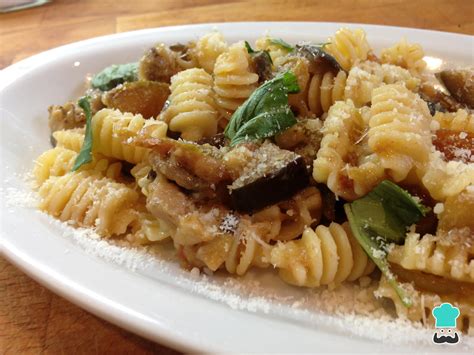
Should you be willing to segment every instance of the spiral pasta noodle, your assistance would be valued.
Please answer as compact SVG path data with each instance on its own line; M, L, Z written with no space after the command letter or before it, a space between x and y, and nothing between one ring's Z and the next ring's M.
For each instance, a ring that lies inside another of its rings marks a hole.
M147 133L152 137L157 138L166 136L167 126L164 122L151 120L146 120L140 115L134 115L130 113L122 113L118 110L102 109L93 116L92 120L93 152L102 154L107 157L123 160L133 164L137 164L143 160L147 154L148 149L128 144L127 140L136 136L142 129L147 128Z
M384 169L381 165L379 159L368 149L366 139L367 123L360 111L354 107L353 102L349 100L337 102L330 109L322 128L323 136L319 150L313 164L313 178L318 182L327 184L328 188L336 194L348 200L353 200L366 194L378 183L386 177Z
M461 229L469 229L474 235L474 220L472 217L472 212L474 209L474 188L470 187L462 191L456 195L447 197L443 204L441 204L442 210L438 216L439 221L438 226L438 230L447 231Z
M135 245L146 245L165 240L171 237L172 232L168 227L166 223L160 220L147 211L142 212L138 212L137 217L131 225L132 232L127 235L126 238L129 242Z
M380 158L382 166L388 170L388 174L396 181L400 181L406 178L410 172L414 171L421 177L426 169L431 149L431 138L430 125L431 117L426 103L416 94L408 90L403 84L392 84L380 87L374 90L372 96L371 117L369 122L368 145L373 152Z
M283 65L285 61L286 57L290 51L280 45L271 42L271 38L267 36L260 38L256 40L255 45L256 49L260 51L268 51L269 54L272 60L273 66L277 68Z
M313 187L308 187L289 200L273 205L255 213L252 217L252 221L259 224L262 230L261 235L262 239L266 241L275 240L286 241L294 239L301 235L305 227L318 223L321 217L322 203L321 196L317 188Z
M471 259L474 255L474 245L469 242L467 232L458 231L455 239L454 232L449 236L441 236L425 235L421 238L419 234L411 232L407 234L404 245L393 247L388 256L389 261L409 270L415 270L448 278L460 281L474 282L474 261Z
M45 152L36 159L33 171L37 186L41 186L50 176L61 176L70 171L78 154L75 151L60 147L56 147Z
M413 302L412 306L408 308L403 304L396 292L390 285L384 276L379 282L379 286L375 293L376 297L389 299L393 302L398 318L421 322L425 325L434 325L435 321L431 311L446 301L459 308L460 314L457 320L457 327L464 331L470 335L474 335L474 305L471 300L445 295L441 296L428 292L417 291L412 288L410 290L410 297Z
M352 100L356 107L361 107L372 102L372 98L373 90L385 84L402 84L408 89L412 91L417 91L420 81L419 79L414 77L405 69L389 64L380 64L376 62L366 61L351 68L349 72L344 90L344 98Z
M220 55L217 59L214 69L214 90L216 94L216 102L222 114L227 118L250 96L257 86L259 78L257 74L252 71L249 54L243 44L239 42L230 46L227 51Z
M464 109L460 109L455 112L436 112L433 119L439 123L439 129L445 129L460 132L474 133L474 114L469 112Z
M194 50L196 54L197 59L199 66L212 75L214 68L217 59L222 53L226 51L228 46L221 32L214 31L201 37L197 42Z
M84 139L84 128L75 128L77 129L59 130L54 132L53 137L56 142L56 146L65 148L76 152L80 152Z
M297 286L316 287L323 285L336 285L344 281L352 281L372 272L375 267L350 232L347 224L341 226L335 222L328 227L320 225L315 229L306 228L301 239L284 243L276 244L271 253L271 262L279 271L280 277L286 282Z
M204 137L209 137L217 133L218 113L215 104L212 89L212 76L202 69L194 68L180 72L171 78L171 94L169 98L170 104L168 108L162 113L161 118L168 123L171 131L181 132L181 137L186 140L196 141Z
M427 169L422 178L422 182L433 198L440 201L444 201L446 198L457 195L462 191L468 187L474 185L474 163L467 164L460 161L450 161L446 162L440 152L435 151L430 154Z
M82 171L67 174L59 177L51 177L43 183L39 191L41 198L39 208L47 213L64 221L68 221L82 227L95 227L99 235L105 236L120 235L126 232L128 227L137 217L134 205L138 198L138 194L124 184L118 183L93 171Z
M75 151L60 147L56 147L41 154L36 161L33 173L35 176L37 186L41 186L50 176L62 176L69 172L74 165L77 155ZM112 179L120 179L122 164L119 162L112 162L107 159L98 156L94 156L91 162L80 167L80 170L94 170L94 171Z
M366 33L361 29L356 29L352 30L347 28L342 28L336 32L334 36L328 39L329 43L324 46L325 51L333 56L345 71L349 71L351 67L358 63L366 60L371 49L366 37Z
M235 235L227 234L218 234L212 240L192 246L186 246L182 247L183 253L189 263L193 266L202 267L204 266L213 271L223 268L228 272L232 274L243 275L253 266L264 268L269 266L269 255L271 246L261 241L255 233L255 229L251 227L246 230L243 229ZM249 227L251 222L241 220L242 223Z
M423 60L424 54L423 48L418 44L412 44L408 42L404 37L398 43L393 46L389 48L383 49L381 52L381 59L382 63L387 63L399 66L408 69L411 73L416 74L420 74L424 70L426 66L426 62Z

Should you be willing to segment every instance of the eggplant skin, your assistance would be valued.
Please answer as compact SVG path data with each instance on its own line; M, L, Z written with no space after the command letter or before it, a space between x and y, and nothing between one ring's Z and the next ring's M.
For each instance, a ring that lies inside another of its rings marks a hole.
M283 168L276 172L258 179L246 185L231 191L231 200L232 208L239 212L250 213L257 211L265 207L290 198L296 193L309 185L309 173L302 157L298 157L291 161Z

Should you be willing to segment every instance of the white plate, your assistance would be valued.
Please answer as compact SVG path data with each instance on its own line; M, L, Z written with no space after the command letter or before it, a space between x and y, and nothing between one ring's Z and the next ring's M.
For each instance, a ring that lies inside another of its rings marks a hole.
M254 40L269 30L272 36L281 37L290 42L305 40L322 42L342 26L361 27L366 30L369 41L375 49L394 44L403 36L422 44L427 54L461 64L472 64L473 37L439 32L379 26L325 23L233 23L170 27L110 35L63 46L26 59L3 70L0 77L1 151L1 253L31 276L55 292L97 315L141 335L181 350L276 352L378 351L385 350L406 351L430 347L431 331L406 331L393 324L382 327L377 321L365 320L362 326L359 319L323 316L315 310L301 309L292 303L300 297L307 300L310 291L272 284L269 288L273 294L262 295L264 287L258 287L246 278L241 284L252 286L239 291L239 283L229 283L224 276L209 277L209 282L181 271L175 262L156 261L136 251L130 252L79 236L72 237L70 232L28 206L27 188L20 176L31 169L33 160L48 147L47 106L54 103L59 104L79 95L86 74L96 72L109 64L136 61L145 49L160 41L168 43L185 42L216 28L221 30L229 41Z

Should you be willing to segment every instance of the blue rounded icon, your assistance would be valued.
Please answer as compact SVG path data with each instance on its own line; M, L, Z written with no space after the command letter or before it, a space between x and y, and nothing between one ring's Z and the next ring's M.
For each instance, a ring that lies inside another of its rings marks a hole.
M435 307L432 311L432 313L436 321L435 326L437 328L456 328L456 319L460 316L460 312L458 308L453 306L449 303L443 303L439 306Z

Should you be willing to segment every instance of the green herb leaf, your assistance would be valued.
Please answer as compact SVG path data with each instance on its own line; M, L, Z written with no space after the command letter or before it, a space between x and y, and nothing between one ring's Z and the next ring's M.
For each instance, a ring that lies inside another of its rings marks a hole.
M298 92L299 88L296 77L292 72L288 71L266 82L254 91L250 97L238 108L232 116L224 132L226 137L231 140L231 146L243 141L254 140L271 137L295 124L296 120L288 104L288 94Z
M125 82L138 80L138 63L126 63L128 64L112 65L106 68L92 78L91 83L91 87L105 91L112 89L118 85Z
M259 51L254 50L247 41L244 42L248 53L254 58L258 56L264 56L266 60L268 60L272 65L273 63L273 62L269 53L267 50Z
M295 47L280 38L270 38L269 41L272 45L273 44L277 45L285 49L290 52L292 52L293 51Z
M418 221L430 210L418 203L409 193L390 181L384 180L367 195L344 206L353 234L362 247L386 277L389 283L395 290L405 306L409 307L412 303L405 291L398 283L395 276L391 272L387 257L389 246L392 242L400 244L405 240L407 228Z
M92 130L92 115L89 97L86 96L79 99L78 104L84 111L86 118L86 125L85 136L83 144L80 152L76 158L72 171L76 171L78 169L83 165L88 163L92 161L92 154L91 156L93 139Z
M245 41L245 46L249 54L252 54L256 52L253 48L252 50L252 48L248 41Z

